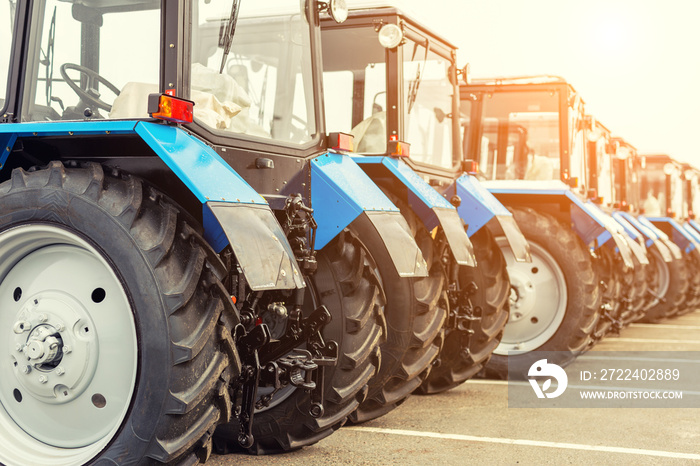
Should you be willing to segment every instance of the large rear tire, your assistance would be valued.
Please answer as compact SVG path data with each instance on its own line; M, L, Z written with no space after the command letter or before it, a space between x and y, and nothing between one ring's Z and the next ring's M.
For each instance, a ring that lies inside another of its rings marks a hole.
M654 290L657 295L662 298L661 300L655 299L656 303L646 310L644 317L639 322L654 323L659 322L677 314L682 307L685 301L687 292L689 286L688 273L685 262L674 257L671 262L665 262L659 252L656 248L650 248L650 265L655 276L656 286Z
M371 231L365 230L361 236L376 259L379 271L387 298L385 312L388 333L386 342L381 345L381 364L378 374L370 380L368 395L349 419L354 423L366 422L381 416L396 408L424 381L440 351L444 334L444 326L447 310L447 280L443 263L443 255L424 225L405 202L385 191L404 216L427 263L429 276L418 278L403 278L399 276L391 263L391 259L378 236L372 238Z
M448 329L445 336L445 343L439 357L440 364L434 367L417 392L421 394L435 394L451 389L463 383L477 374L485 367L493 352L499 344L509 316L509 305L510 285L505 258L493 235L485 226L471 237L477 262L477 267L459 267L459 287L463 289L472 283L476 284L476 290L469 296L473 309L473 319L469 329L473 334L456 329Z
M486 367L486 373L493 377L504 379L508 377L509 360L512 366L527 369L532 358L531 351L556 351L556 364L566 365L588 348L597 322L602 297L599 284L588 249L569 227L560 223L553 216L527 208L515 208L512 213L519 227L529 242L533 263L516 263L504 237L497 238L507 262L511 285L510 306L510 319L505 328L503 337ZM509 352L519 353L509 356Z
M317 254L318 268L314 275L307 279L308 292L305 298L305 314L316 306L325 305L332 315L332 320L323 328L322 335L326 342L335 341L339 348L337 366L326 366L324 376L324 413L318 419L311 416L311 395L303 389L288 390L282 397L274 398L268 407L256 411L253 420L253 445L244 451L259 455L285 452L298 449L315 443L330 435L344 424L349 416L366 396L368 382L377 372L380 362L379 345L385 336L384 307L386 302L374 259L358 236L353 223ZM239 423L235 420L218 428L215 439L217 451L224 453L242 449L238 444Z
M53 161L48 167L28 172L16 168L10 180L0 185L0 307L0 323L6 354L0 367L0 463L8 465L147 464L180 462L191 464L205 461L211 451L211 436L217 423L228 420L231 410L227 383L238 370L227 330L238 323L237 313L220 281L225 274L223 264L194 229L181 219L177 208L161 194L126 174L105 175L99 163L68 167Z

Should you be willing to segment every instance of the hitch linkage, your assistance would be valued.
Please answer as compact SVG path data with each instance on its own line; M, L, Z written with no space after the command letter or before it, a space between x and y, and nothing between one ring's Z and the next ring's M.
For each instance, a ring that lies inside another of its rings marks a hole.
M336 365L338 356L338 344L333 341L325 342L321 334L322 329L331 319L331 314L325 306L320 306L309 317L301 319L301 310L296 308L290 313L287 331L283 337L278 340L271 341L269 329L266 324L256 325L247 335L243 326L239 325L236 329L236 340L243 364L240 379L241 384L240 406L236 412L240 427L238 442L244 448L249 448L254 442L252 430L254 411L268 406L276 393L286 386L291 385L311 392L311 405L308 412L314 417L323 416L324 390L323 378L325 367ZM273 392L258 399L257 392L260 385L274 387ZM305 341L308 350L296 349Z

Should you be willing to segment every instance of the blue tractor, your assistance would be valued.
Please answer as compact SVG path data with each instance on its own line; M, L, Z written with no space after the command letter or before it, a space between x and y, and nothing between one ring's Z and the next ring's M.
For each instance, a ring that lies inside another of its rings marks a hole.
M322 22L323 61L327 124L330 130L350 132L354 137L356 153L354 159L396 204L426 240L418 243L431 247L432 251L422 248L425 256L440 259L442 236L432 234L437 219L421 205L421 194L406 189L407 180L421 176L433 187L424 195L440 199L443 206L455 205L475 250L477 267L465 267L443 258L446 270L445 289L450 304L443 348L434 367L413 387L423 394L438 393L457 386L482 371L500 341L508 316L510 286L505 260L494 236L486 225L494 227L511 247L514 258L525 263L529 260L528 246L510 212L472 176L465 172L462 155L455 46L396 8L381 7L352 10L342 25L327 19ZM388 410L402 399L387 393L386 387L392 384L392 370L387 370L383 380L370 387L369 396L351 419L356 422L367 421Z
M511 281L511 318L501 343L487 370L496 375L505 375L508 362L526 364L532 359L527 354L536 351L555 351L558 364L566 364L609 332L622 327L621 315L629 298L629 288L622 285L634 281L634 262L646 261L644 251L630 246L631 239L610 216L591 200L596 197L589 189L587 163L591 156L588 135L594 130L592 120L586 116L584 102L574 88L562 78L547 76L474 80L460 86L466 157L478 163L479 175L484 185L510 209L530 245L533 264L521 264L509 259L509 273ZM510 254L507 247L503 249L507 258Z
M0 380L0 463L49 465L111 462L193 464L206 461L214 445L260 453L290 450L318 441L340 427L361 402L382 358L381 345L391 336L385 314L401 292L407 318L435 331L421 331L425 371L440 346L445 311L432 291L438 283L401 211L343 151L342 136L325 135L320 76L319 13L343 20L342 2L279 0L273 2L190 0L178 2L147 0L6 1L0 5L0 17L10 19L10 33L0 46L0 293L4 311L0 319L7 342ZM427 198L423 207L439 216L439 229L447 231L445 253L466 264L473 262L468 237L454 233L456 216ZM411 189L423 189L415 179Z

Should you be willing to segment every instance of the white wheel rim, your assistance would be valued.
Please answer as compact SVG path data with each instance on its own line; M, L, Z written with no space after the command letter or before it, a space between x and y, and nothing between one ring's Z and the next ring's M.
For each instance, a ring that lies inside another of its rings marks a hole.
M565 316L568 298L566 282L563 272L552 255L539 245L530 242L532 263L517 262L505 238L500 236L496 240L504 255L511 284L510 308L510 316L501 341L494 354L506 355L516 352L527 352L535 350L548 341L558 330Z
M0 321L0 350L7 355L0 360L0 392L0 464L71 465L85 463L104 449L117 432L128 411L135 385L137 366L137 336L132 310L121 282L101 253L80 237L65 229L44 224L33 224L13 228L0 233Z
M670 284L670 274L668 265L663 259L658 251L651 249L651 253L653 256L655 265L654 270L657 275L657 279L656 283L657 287L654 291L657 296L664 298L668 291ZM655 298L655 304L658 304L659 300Z

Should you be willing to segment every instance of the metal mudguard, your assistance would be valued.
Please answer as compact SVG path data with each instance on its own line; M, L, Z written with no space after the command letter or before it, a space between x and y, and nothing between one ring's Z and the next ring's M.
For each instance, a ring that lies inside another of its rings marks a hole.
M662 231L682 250L686 253L689 253L698 247L698 245L693 237L677 222L673 218L667 217L644 217Z
M619 212L613 212L611 215L614 220L621 226L626 234L626 237L633 252L641 264L648 265L649 261L647 254L646 242L644 236L623 217L619 216Z
M56 136L73 137L103 135L135 134L141 137L161 160L173 171L202 204L204 237L216 252L220 252L226 245L230 244L252 290L301 288L305 285L292 251L280 226L265 200L208 146L179 127L143 121L121 120L99 121L72 122L22 123L0 126L0 140L13 141L17 138ZM0 161L4 164L8 152L6 148Z
M689 219L687 222L688 225L692 228L699 233L700 233L700 224L693 219Z
M640 253L639 249L633 249L630 244L631 239L626 233L623 227L609 214L604 211L595 203L589 201L584 204L590 213L594 215L605 225L606 229L612 233L613 239L616 246L616 252L620 253L624 261L628 266L633 267L632 256L636 251ZM645 256L643 259L641 253L637 258L640 262L643 260L648 262Z
M614 212L613 216L623 219L631 225L645 238L645 246L648 248L656 247L665 262L670 262L673 260L673 256L671 252L659 235L660 231L650 223L651 227L648 226L641 222L638 218L627 212Z
M498 199L483 186L476 177L468 174L463 174L447 189L446 194L450 198L456 195L462 200L457 209L460 216L467 225L467 233L470 237L495 218L499 224L507 240L516 261L521 262L531 262L529 244L520 230L511 213Z
M696 244L696 245L700 244L700 230L695 229L690 223L686 222L686 223L681 224L681 226L693 239Z
M629 267L633 267L632 252L627 242L611 218L593 204L584 202L575 195L567 185L562 182L554 180L550 181L546 180L534 182L526 180L483 181L484 186L498 198L502 196L519 197L527 196L532 198L543 197L548 198L555 202L556 198L569 204L571 221L574 232L578 235L589 248L594 249L606 245L619 253L625 263Z
M317 249L321 249L358 217L365 216L372 224L382 238L399 276L406 277L428 277L427 265L406 221L399 210L353 160L349 156L333 153L328 153L311 160L311 206L314 210L314 217L318 225L315 245Z
M383 156L353 156L352 158L368 176L374 180L390 177L393 186L397 183L406 188L407 200L408 205L421 220L430 232L439 225L443 231L454 258L458 265L475 266L476 262L472 244L456 209L445 198L426 182L404 162L394 158Z

